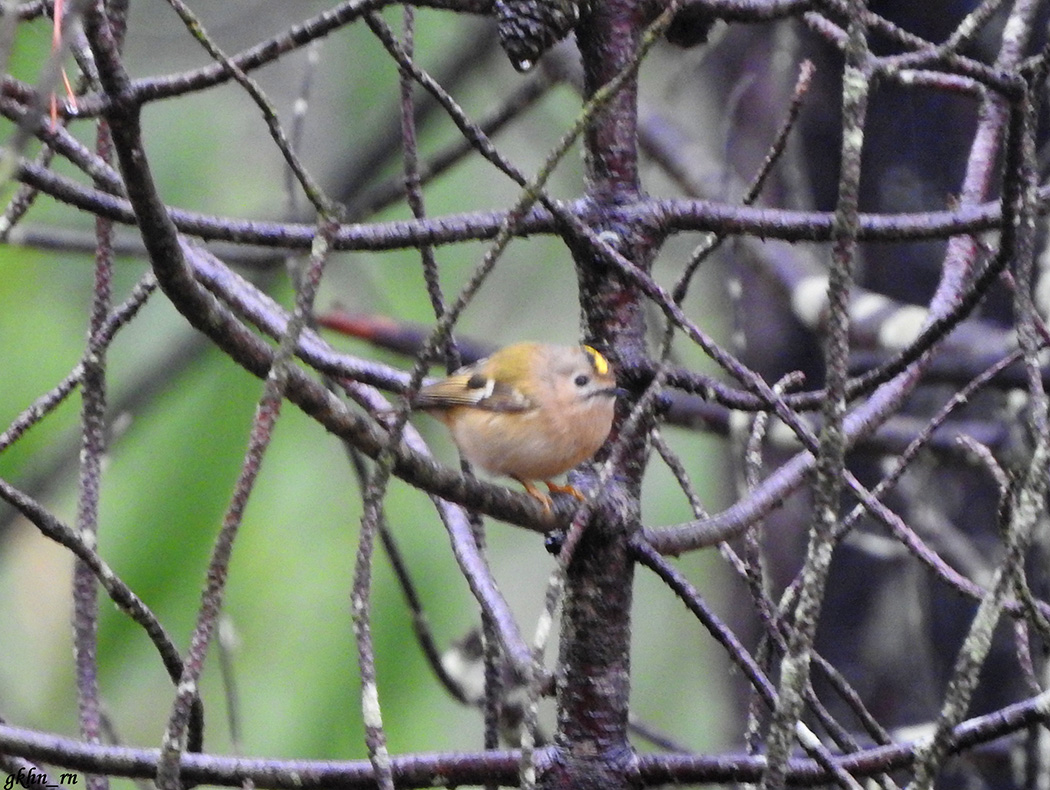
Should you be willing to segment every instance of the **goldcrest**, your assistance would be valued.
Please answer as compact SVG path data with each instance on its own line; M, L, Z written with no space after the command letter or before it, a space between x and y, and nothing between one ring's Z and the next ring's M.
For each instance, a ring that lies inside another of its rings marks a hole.
M446 424L464 459L491 473L513 477L549 510L552 500L532 483L542 480L552 492L570 493L582 501L583 497L570 486L556 486L550 479L589 459L601 447L610 432L618 388L608 360L590 346L570 347L527 342L511 345L420 390L412 402L412 407L432 413Z

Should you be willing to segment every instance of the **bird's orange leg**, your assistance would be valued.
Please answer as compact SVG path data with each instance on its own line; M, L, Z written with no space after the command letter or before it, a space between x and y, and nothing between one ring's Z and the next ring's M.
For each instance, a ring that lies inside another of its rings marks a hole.
M552 504L551 498L539 489L530 481L519 478L514 478L525 487L527 493L539 501L543 506L545 512L550 512Z
M544 481L551 493L560 493L569 494L581 502L585 501L585 496L572 486L570 485L558 485L548 480Z

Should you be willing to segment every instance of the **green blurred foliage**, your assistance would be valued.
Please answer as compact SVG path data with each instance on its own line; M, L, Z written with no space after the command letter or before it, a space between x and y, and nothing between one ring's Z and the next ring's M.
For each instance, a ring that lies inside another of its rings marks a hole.
M334 759L364 756L349 600L361 507L360 491L339 442L286 403L236 544L224 606L237 638L232 652L245 754ZM208 559L239 470L261 385L215 349L195 351L200 340L158 293L133 323L119 334L108 355L111 446L102 483L100 554L160 618L182 651L194 625ZM239 89L225 85L196 96L151 104L144 116L148 152L165 201L184 208L247 217L280 217L284 209L282 164L256 110ZM0 715L19 725L76 734L76 698L71 669L70 556L4 508L5 529L0 535ZM0 256L0 429L61 380L83 354L93 281L91 256L1 246ZM723 659L671 594L638 570L634 697L638 714L696 749L717 747L726 704ZM381 698L392 751L470 749L481 744L480 716L457 705L438 687L413 640L409 613L385 560L378 551L372 601ZM575 274L563 246L549 237L515 241L458 326L459 333L498 345L525 337L572 343L580 331ZM339 158L378 131L397 93L396 70L364 26L357 25L326 40L304 139L304 160L316 173L332 173ZM102 596L99 638L100 683L118 733L131 745L158 744L171 704L172 686L147 638ZM440 645L458 639L477 623L477 609L452 557L447 537L427 498L395 480L385 503L391 526L401 541ZM420 322L433 321L416 251L339 255L330 264L318 303ZM0 456L0 476L33 495L70 524L76 512L79 392ZM536 535L490 522L491 563L530 640L553 563ZM128 59L134 75L162 74L203 64L207 59L165 8L133 5ZM579 100L560 87L500 140L517 166L532 173L575 116ZM517 189L477 161L461 165L427 191L428 212L438 214L509 206ZM255 3L202 8L209 31L232 52L294 18L267 19ZM232 750L222 680L214 646L202 686L208 717L206 748L219 752ZM466 23L448 14L422 12L416 37L424 66L438 66ZM656 463L643 508L647 524L665 524L689 518L688 504ZM456 97L476 117L500 98L517 75L500 59L492 73L457 88ZM287 119L305 59L297 52L256 75ZM484 244L465 244L436 250L445 294L455 295L482 256ZM38 22L20 27L11 73L31 81L47 51L48 25ZM717 486L718 444L671 432L695 478ZM92 218L41 198L28 219L32 226L90 230ZM582 187L580 157L573 153L551 184L555 194L577 195ZM114 284L115 300L122 300L147 267L143 261L120 260ZM420 132L424 154L455 139L453 125L440 118ZM703 555L682 564L718 606L718 583L704 580L715 564ZM414 420L447 464L457 461L439 425L422 416ZM410 362L337 337L334 345L405 366ZM325 4L296 3L284 13L304 17ZM286 306L292 298L282 276L272 290ZM94 127L78 123L76 131L90 143ZM382 218L406 216L401 206Z

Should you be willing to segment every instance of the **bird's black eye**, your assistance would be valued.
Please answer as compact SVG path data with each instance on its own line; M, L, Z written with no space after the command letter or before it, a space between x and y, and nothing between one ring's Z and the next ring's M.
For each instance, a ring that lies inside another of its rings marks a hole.
M586 386L590 381L590 377L584 374L580 374L574 379L574 383L579 387Z

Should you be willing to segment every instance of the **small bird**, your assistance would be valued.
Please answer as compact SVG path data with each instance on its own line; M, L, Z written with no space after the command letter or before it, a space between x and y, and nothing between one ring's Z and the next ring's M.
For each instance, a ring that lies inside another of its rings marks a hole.
M487 358L457 370L447 378L423 387L412 401L413 408L429 412L446 424L464 459L491 473L513 477L549 511L552 499L536 487L532 481L544 481L551 492L569 493L582 501L583 496L572 487L555 485L550 479L589 459L601 446L610 432L618 390L612 368L604 356L589 346L570 347L527 342L507 346Z

